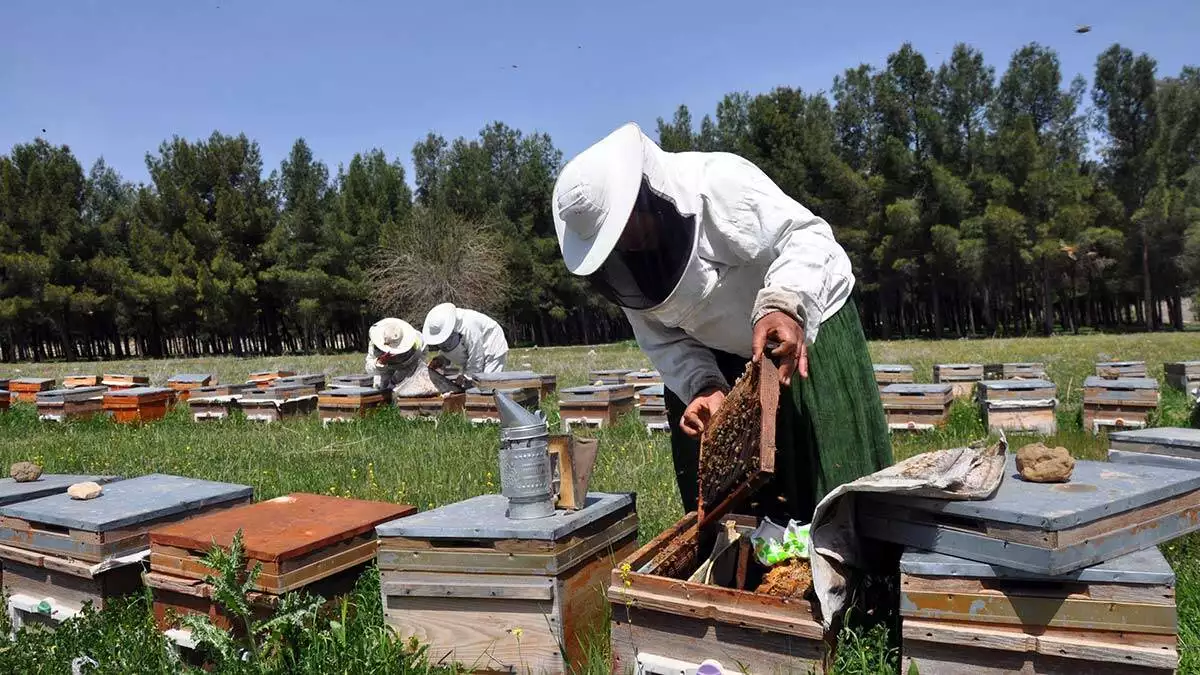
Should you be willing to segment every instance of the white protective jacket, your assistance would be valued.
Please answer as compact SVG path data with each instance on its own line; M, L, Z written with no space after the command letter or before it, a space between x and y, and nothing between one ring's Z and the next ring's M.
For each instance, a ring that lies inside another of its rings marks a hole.
M442 354L451 362L458 366L468 375L499 372L504 369L508 346L503 330L499 323L490 317L480 312L462 308L456 308L456 332L461 333L461 339L456 348Z
M830 225L788 196L753 163L729 153L668 153L646 138L647 178L653 187L675 202L681 212L697 214L697 239L690 262L677 287L663 303L648 310L625 310L639 345L662 375L666 386L686 403L707 387L728 388L708 347L751 358L753 324L766 313L782 310L803 324L809 345L816 340L821 322L836 313L849 297L855 282L849 257L835 239Z

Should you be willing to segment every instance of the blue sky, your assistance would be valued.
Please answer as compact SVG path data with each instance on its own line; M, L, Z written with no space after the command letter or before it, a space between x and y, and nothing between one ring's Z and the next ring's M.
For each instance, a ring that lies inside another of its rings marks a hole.
M143 155L174 134L196 139L217 130L248 135L260 142L267 171L275 167L300 135L332 169L358 151L379 147L408 161L411 145L432 129L448 137L473 136L488 122L498 119L523 130L547 131L568 158L629 119L652 130L656 116L669 116L680 102L688 104L697 121L729 90L760 92L782 84L826 91L837 73L860 62L879 64L904 41L911 41L932 63L940 62L960 40L978 47L1000 71L1015 48L1034 40L1059 50L1067 76L1091 74L1096 55L1114 41L1156 57L1160 74L1176 74L1183 64L1200 64L1200 1L1186 0L1130 2L1053 0L989 2L813 2L617 1L425 2L277 0L254 2L231 0L2 0L0 8L0 153L37 136L71 147L86 167L100 155L132 181L147 180ZM1091 24L1090 34L1074 34L1076 24Z

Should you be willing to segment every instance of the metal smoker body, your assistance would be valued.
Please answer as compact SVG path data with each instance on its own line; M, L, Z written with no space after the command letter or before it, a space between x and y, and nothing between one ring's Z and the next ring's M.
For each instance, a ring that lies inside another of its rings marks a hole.
M553 479L549 450L549 434L546 420L541 412L533 413L527 410L502 393L496 391L495 398L501 423L499 457L501 492L508 499L507 517L516 520L526 520L550 516L555 513Z

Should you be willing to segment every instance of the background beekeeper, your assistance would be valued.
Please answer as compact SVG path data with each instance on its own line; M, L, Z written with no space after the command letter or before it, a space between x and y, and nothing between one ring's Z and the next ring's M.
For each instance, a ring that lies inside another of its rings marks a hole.
M553 199L555 224L563 258L571 273L587 277L593 288L624 309L638 342L664 379L676 475L685 510L696 509L699 437L749 358L760 359L767 344L774 341L785 386L778 415L776 480L760 510L808 522L818 500L835 487L892 464L890 440L863 331L851 293L854 282L850 261L826 222L789 197L750 161L728 153L665 153L634 124L627 124L581 153L565 166L555 184Z
M374 386L380 389L390 389L399 385L411 377L420 369L426 368L424 361L424 351L421 333L405 321L395 318L384 318L370 327L368 335L369 345L365 361L365 372L375 377Z
M422 333L427 349L440 351L440 357L460 367L467 376L483 373L499 372L504 369L508 346L502 327L493 319L477 311L459 308L450 303L442 303L430 310L425 319Z

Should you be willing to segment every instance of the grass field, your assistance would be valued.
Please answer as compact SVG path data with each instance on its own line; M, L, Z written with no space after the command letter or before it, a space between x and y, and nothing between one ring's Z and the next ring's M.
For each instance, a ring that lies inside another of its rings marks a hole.
M403 420L388 410L360 423L322 427L316 418L265 426L236 419L220 423L192 424L184 410L176 410L165 420L141 427L119 426L104 420L58 425L39 423L31 407L21 406L0 417L0 462L37 461L49 472L104 472L128 476L164 472L253 485L260 499L301 491L405 502L425 509L497 490L497 432L451 417L436 424ZM934 362L1043 361L1060 389L1059 435L1049 441L1068 447L1079 458L1103 459L1106 443L1082 432L1080 423L1081 385L1097 360L1146 360L1152 376L1162 378L1162 362L1200 358L1200 334L1176 334L1064 337L974 341L913 341L872 343L872 355L877 363L906 363L915 366L918 381L930 381ZM623 424L598 432L602 445L592 489L637 492L642 541L655 535L681 516L666 435L650 436L631 418ZM0 375L59 377L76 373L118 372L149 375L157 383L178 372L211 372L222 382L241 382L251 371L274 368L334 375L361 371L361 355L268 358L25 364L0 369ZM522 349L509 353L509 367L557 373L560 387L584 384L589 368L648 366L636 346L630 343L595 347ZM1189 537L1164 547L1177 572L1184 672L1200 672L1200 542ZM961 444L986 435L976 408L959 402L946 429L917 436L896 437L897 459L926 450ZM5 659L39 652L38 672L61 672L79 652L63 651L63 644L38 637L0 645L0 672L31 672L5 668ZM1164 388L1159 425L1186 426L1190 407L1186 395ZM844 672L872 672L872 667L855 667L847 659ZM867 641L855 648L867 651L879 648L879 641ZM339 672L360 672L355 668L325 664ZM556 403L546 403L547 413L556 420ZM879 662L870 654L862 653L860 662ZM403 668L421 668L415 659ZM1015 447L1026 440L1009 438Z

